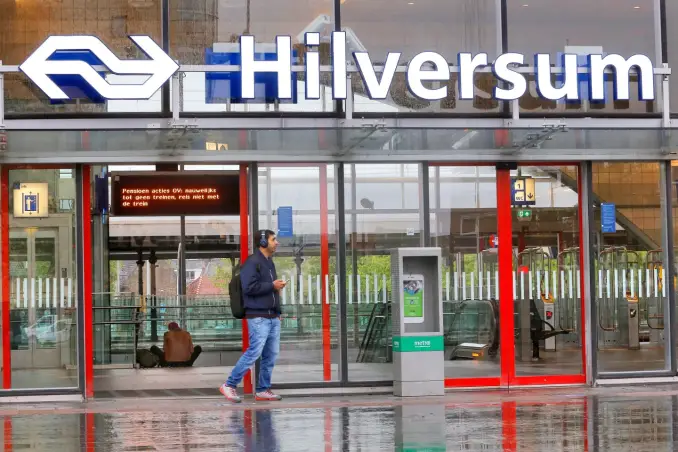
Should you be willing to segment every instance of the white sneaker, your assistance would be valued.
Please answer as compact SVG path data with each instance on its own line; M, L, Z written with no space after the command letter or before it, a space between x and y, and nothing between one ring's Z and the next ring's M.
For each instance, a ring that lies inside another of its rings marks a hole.
M219 389L219 390L224 397L229 401L235 403L240 403L242 400L238 395L235 389L225 384L223 384Z
M258 392L255 395L255 400L260 401L278 401L282 400L282 397L273 393L271 390L266 390L268 391Z

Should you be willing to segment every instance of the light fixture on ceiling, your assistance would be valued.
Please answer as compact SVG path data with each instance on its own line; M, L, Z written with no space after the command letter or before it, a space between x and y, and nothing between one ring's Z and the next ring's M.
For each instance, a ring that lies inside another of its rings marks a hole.
M636 9L640 9L640 6L635 6L632 8Z

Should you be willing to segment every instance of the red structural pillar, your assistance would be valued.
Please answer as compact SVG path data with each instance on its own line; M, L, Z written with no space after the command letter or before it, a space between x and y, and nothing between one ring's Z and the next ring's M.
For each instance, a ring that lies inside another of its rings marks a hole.
M2 329L3 370L2 379L4 389L10 389L12 376L11 365L10 302L10 277L9 252L9 170L6 166L2 166L0 173L0 228L2 247L2 305L1 309Z
M499 305L501 381L501 386L508 386L515 375L514 324L513 272L512 233L511 192L510 169L498 169L496 174L497 180L497 205L498 239L499 289Z
M82 230L83 250L83 296L85 347L85 394L86 398L92 398L94 395L94 371L93 367L94 363L93 353L94 343L92 285L92 252L91 248L92 244L91 235L91 167L85 164L82 169L82 212L77 213L82 215L83 232Z
M328 287L329 289L329 248L328 225L328 198L327 175L327 165L322 164L319 168L320 202L320 231L321 253L321 282L322 320L323 330L322 334L323 354L323 374L325 382L331 380L331 320Z
M248 209L249 205L248 186L248 166L245 164L241 164L239 170L240 215L240 265L242 265L249 255L249 214ZM242 319L242 351L244 352L249 346L248 328L246 319ZM251 370L248 370L244 378L244 390L246 394L252 394L253 390ZM251 177L256 177L256 175L251 175Z
M578 194L578 208L579 230L579 251L580 285L581 289L580 306L580 325L583 325L580 329L582 349L581 357L582 361L582 372L585 382L587 377L587 355L588 351L586 347L586 330L590 328L586 314L586 304L591 302L590 297L590 291L586 290L585 277L585 271L588 267L584 254L585 247L584 234L589 232L584 230L583 217L583 209L589 207L584 205L584 197L582 191L583 189L582 176L579 166L578 171L578 184L577 188ZM595 282L591 281L592 285Z

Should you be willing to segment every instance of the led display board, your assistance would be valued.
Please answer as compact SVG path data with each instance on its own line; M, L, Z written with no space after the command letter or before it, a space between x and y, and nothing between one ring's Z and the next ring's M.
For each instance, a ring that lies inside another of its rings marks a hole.
M111 178L111 216L169 216L192 215L232 215L236 216L240 214L239 195L239 176L237 172L150 172L146 173L112 173Z

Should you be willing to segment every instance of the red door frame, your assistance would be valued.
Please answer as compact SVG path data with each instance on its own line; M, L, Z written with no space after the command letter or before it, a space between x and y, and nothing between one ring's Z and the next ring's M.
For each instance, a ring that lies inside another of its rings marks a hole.
M2 280L1 291L2 295L1 316L2 322L1 327L3 359L2 385L3 389L11 389L12 385L10 320L9 241L9 171L23 169L33 170L48 169L73 169L75 165L61 164L36 164L34 165L2 165L0 172L0 240L2 247ZM90 185L91 169L89 165L82 165L82 212L76 212L76 215L82 215L83 263L83 289L84 339L85 349L78 353L84 353L85 361L85 387L81 389L87 399L93 396L93 340L92 289L92 272L91 265L87 265L91 260L91 196Z
M445 378L445 387L449 388L526 386L533 385L586 384L586 364L587 354L585 338L586 325L585 312L584 268L583 253L580 253L580 274L582 291L581 304L581 343L582 371L578 374L558 374L542 376L517 376L515 362L514 328L513 265L513 233L511 199L511 177L509 169L496 169L497 208L497 224L499 272L500 372L499 376L471 378ZM580 167L578 162L529 162L518 166L573 166L577 169L578 191L579 243L580 249L583 249L582 201ZM476 163L464 162L460 164L440 163L432 163L430 167L459 166L495 166L484 163Z

